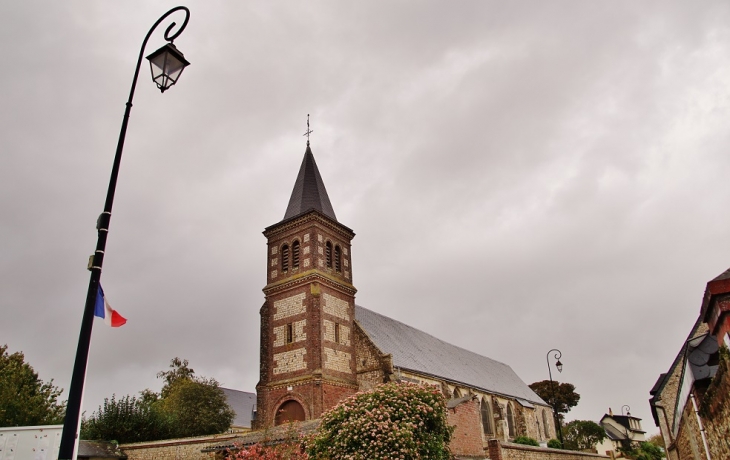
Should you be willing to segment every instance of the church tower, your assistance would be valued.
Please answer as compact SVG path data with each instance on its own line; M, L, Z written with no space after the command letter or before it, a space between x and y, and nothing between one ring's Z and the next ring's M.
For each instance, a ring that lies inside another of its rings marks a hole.
M315 419L347 396L357 391L354 339L353 334L355 288L352 283L351 244L355 232L338 222L328 196L308 141L307 148L283 220L265 229L264 234L268 241L267 258L267 283L264 289L265 302L261 309L260 381L257 386L257 404L256 427L261 428L291 421Z

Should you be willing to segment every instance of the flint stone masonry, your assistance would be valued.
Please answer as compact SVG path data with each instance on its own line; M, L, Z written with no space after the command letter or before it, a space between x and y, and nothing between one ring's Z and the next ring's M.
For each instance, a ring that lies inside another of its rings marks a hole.
M303 254L306 255L310 253L310 246L305 246L303 249Z
M292 372L306 368L306 363L303 356L307 353L305 348L292 350L274 354L273 359L275 363L275 366L272 373L275 375Z
M274 302L274 320L277 320L300 314L305 313L306 311L306 306L304 305L305 293L302 293ZM271 276L275 276L273 272Z
M278 258L272 258L271 261L271 266L276 266L278 263Z
M309 267L310 265L310 258L306 258L305 260L304 258L303 265L305 267Z
M322 247L318 247L318 253L319 255L323 255L324 253L324 249Z
M293 343L305 341L307 336L304 330L306 326L306 319L292 323L293 333ZM275 334L274 347L286 345L287 333L287 325L283 325L274 327L274 336Z
M275 246L271 248L271 253L272 255L276 255L278 252L278 247Z
M272 278L276 278L278 275L278 271L276 270L272 270L271 274Z
M345 301L324 292L323 297L323 311L326 313L346 321L351 320L347 312L348 308L348 303Z
M307 233L303 235L303 241L305 242L309 242L310 238L310 234L308 233Z
M351 372L350 364L351 358L351 354L346 352L340 351L324 347L325 357L324 368L346 373Z
M324 339L331 342L335 342L335 323L331 321L325 319L323 320L324 332ZM351 346L350 335L350 328L341 324L340 327L340 344L342 345Z
M318 242L321 243L323 242L323 236L320 234L316 235L318 236Z
M340 325L340 344L347 346L351 346L350 337L350 328L346 326L342 325Z

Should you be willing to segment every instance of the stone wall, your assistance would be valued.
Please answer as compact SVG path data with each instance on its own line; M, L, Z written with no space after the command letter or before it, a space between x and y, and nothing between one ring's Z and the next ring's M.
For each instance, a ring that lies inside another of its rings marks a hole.
M529 446L494 440L488 441L488 452L490 460L587 460L608 459L609 457L597 454L547 448Z
M237 438L241 434L225 434L219 435L200 437L127 444L120 445L120 449L128 456L128 460L209 460L215 458L215 453L202 453L201 450Z

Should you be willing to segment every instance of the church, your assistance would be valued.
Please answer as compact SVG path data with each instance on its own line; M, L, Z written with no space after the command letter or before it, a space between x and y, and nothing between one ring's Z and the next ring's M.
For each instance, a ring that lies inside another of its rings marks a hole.
M267 239L267 283L264 289L265 301L261 309L260 381L257 385L257 404L254 427L260 429L294 421L314 420L348 396L386 382L398 380L438 386L449 401L448 407L456 415L462 406L472 408L457 417L455 438L462 432L477 433L480 447L490 439L508 440L520 436L529 436L543 443L556 436L552 409L517 376L510 366L445 342L429 334L356 304L356 289L353 283L354 266L351 245L355 232L338 221L308 141L305 154L283 219L265 229L264 235Z

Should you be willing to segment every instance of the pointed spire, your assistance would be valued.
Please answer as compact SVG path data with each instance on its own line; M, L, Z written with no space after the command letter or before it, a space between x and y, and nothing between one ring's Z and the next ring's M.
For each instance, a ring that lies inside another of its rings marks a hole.
M285 213L284 220L303 214L311 210L315 210L336 221L336 217L310 147L308 142L305 154Z

